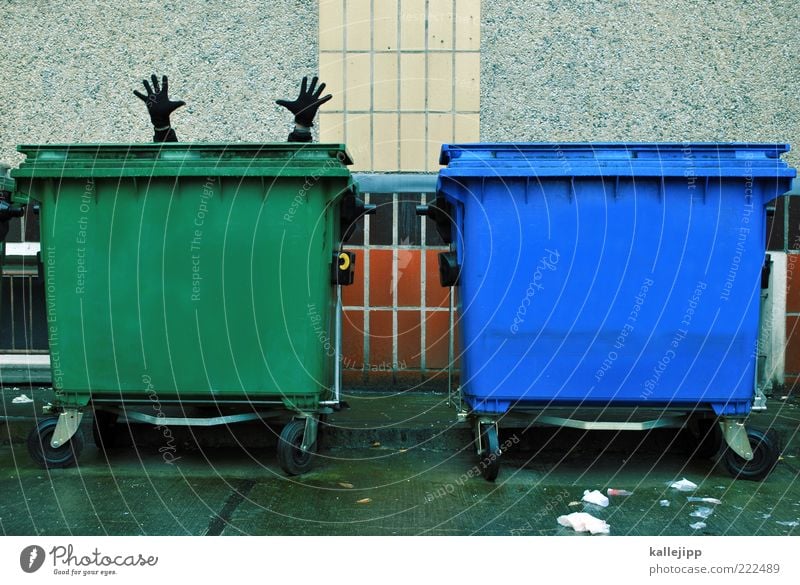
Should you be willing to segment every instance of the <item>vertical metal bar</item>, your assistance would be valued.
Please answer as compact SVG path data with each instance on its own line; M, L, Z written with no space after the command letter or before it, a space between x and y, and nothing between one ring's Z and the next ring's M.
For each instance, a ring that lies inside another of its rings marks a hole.
M341 381L341 369L342 351L341 347L342 343L342 312L341 285L336 285L335 333L335 352L334 375L334 399L336 403L340 403Z
M449 294L449 317L448 340L448 406L453 406L454 402L452 398L452 381L454 354L454 337L453 333L454 321L453 315L454 301L453 296L455 291L455 287L450 287ZM460 403L458 409L460 412Z

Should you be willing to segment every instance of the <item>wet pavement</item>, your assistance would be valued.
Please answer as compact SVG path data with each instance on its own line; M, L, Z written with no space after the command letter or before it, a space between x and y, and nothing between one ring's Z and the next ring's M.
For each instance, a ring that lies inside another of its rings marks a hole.
M771 411L753 417L755 426L776 428L783 439L783 455L772 475L763 483L733 479L719 463L689 457L686 438L672 430L632 433L532 429L504 456L499 478L494 484L475 476L476 457L464 428L455 426L443 433L434 421L453 420L441 396L408 396L401 400L356 404L353 415L335 419L311 473L289 479L279 468L272 445L275 430L261 427L241 433L247 438L259 433L263 440L258 444L232 436L229 441L209 440L201 436L179 438L174 462L170 463L156 437L134 432L137 447L126 446L105 454L93 445L90 431L77 468L46 471L34 466L21 442L0 446L0 534L13 535L181 535L228 534L345 535L571 535L573 530L557 526L557 516L583 510L609 522L612 535L800 535L800 406L795 400L773 401ZM612 496L608 509L579 503L584 489L628 489L633 496ZM667 484L684 477L700 485L694 492L678 492ZM688 496L719 498L720 504L688 502ZM703 506L714 511L706 520L690 515ZM388 419L379 423L367 416L370 407ZM705 522L705 528L691 529L694 522Z

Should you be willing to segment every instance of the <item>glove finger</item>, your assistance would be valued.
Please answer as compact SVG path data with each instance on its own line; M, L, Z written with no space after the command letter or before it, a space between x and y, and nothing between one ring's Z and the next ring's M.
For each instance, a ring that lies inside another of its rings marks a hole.
M329 101L333 98L333 94L329 94L319 99L314 103L317 108Z
M276 100L276 104L291 110L291 104L293 103L286 100L280 99Z
M317 99L319 98L326 86L326 84L325 83L321 83L317 89L317 90L314 95L314 98Z
M156 93L160 93L161 89L160 90L160 85L157 77L154 73L151 77L153 87Z
M301 94L305 94L307 91L307 78L308 77L304 76L301 83L301 87L300 92Z
M308 89L308 93L313 95L314 94L316 85L318 81L318 77L314 76L311 81L311 83Z
M170 104L170 111L173 111L185 105L186 105L184 101L180 100L176 101L171 101Z
M140 99L145 102L147 101L147 96L136 90L133 90L133 93Z
M168 95L168 79L166 75L165 74L162 78L161 87L163 92Z
M143 84L147 92L148 96L152 95L153 93L153 91L150 85L147 80L143 80Z

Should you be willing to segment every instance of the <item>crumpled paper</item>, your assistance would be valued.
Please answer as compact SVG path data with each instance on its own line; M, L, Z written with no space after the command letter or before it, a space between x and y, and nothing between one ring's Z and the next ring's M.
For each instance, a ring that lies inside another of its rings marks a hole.
M698 485L684 478L680 480L672 483L671 482L670 487L676 489L680 491L692 491L696 489Z
M593 504L603 507L607 507L609 504L609 499L603 494L598 490L588 491L590 490L585 490L582 499L582 501Z
M591 534L610 534L610 525L604 521L589 514L584 512L575 512L568 515L562 515L557 518L558 523L562 526L573 528L577 532L588 532Z

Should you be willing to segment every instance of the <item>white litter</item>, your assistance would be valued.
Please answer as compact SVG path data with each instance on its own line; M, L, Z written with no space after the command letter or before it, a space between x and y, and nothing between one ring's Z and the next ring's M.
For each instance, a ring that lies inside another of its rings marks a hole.
M698 502L716 504L722 504L721 500L715 498L707 497L687 497L687 502Z
M680 480L672 483L671 482L670 487L676 489L680 491L691 491L695 490L698 486L694 483L684 478Z
M607 507L609 504L609 499L598 490L588 491L590 490L585 490L582 499L582 501L593 504L603 507Z
M771 517L771 514L767 513L763 513L761 517L761 519L767 519Z
M665 499L659 501L660 506L665 507L669 507L670 505L670 501Z
M699 507L690 514L691 517L696 517L700 518L705 519L712 515L714 511L712 508L706 507Z
M800 526L800 522L794 521L777 521L776 523L779 525L790 527L795 527Z
M557 518L558 523L562 526L573 528L577 532L588 532L591 534L610 534L610 526L604 521L584 512L575 512L568 515L562 515Z
M12 399L12 404L22 404L35 402L30 398L24 394L21 395L16 397Z
M707 526L705 522L696 522L694 523L689 525L691 529L697 530L705 528Z

